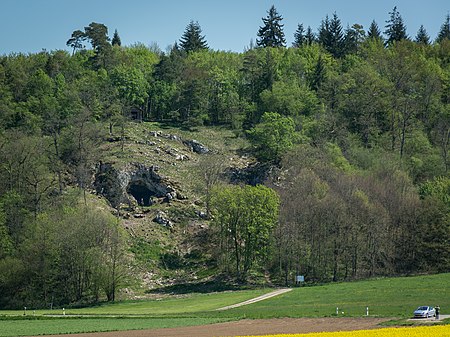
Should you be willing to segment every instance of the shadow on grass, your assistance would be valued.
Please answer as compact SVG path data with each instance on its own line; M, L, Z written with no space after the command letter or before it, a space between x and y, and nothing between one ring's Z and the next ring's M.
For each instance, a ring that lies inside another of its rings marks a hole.
M176 294L199 293L208 293L230 291L243 290L247 290L256 288L256 286L245 284L231 283L221 279L210 280L210 281L190 283L177 284L154 289L146 291L146 293L153 294Z

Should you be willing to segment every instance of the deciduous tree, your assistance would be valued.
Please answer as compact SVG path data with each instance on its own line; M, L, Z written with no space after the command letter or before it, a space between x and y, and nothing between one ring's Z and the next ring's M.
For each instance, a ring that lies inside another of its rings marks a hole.
M276 162L280 160L282 154L284 153L292 147L296 139L295 132L295 124L292 118L288 117L284 117L277 113L271 112L266 112L263 116L261 122L248 132L251 141L256 151L257 156L262 160L269 161L274 161Z
M256 186L237 186L221 187L214 190L213 195L212 203L214 211L214 221L219 239L219 247L220 261L221 265L225 267L230 264L234 267L235 272L238 279L245 280L249 271L258 263L264 262L270 251L271 236L278 219L279 198L276 192L269 188L261 185Z

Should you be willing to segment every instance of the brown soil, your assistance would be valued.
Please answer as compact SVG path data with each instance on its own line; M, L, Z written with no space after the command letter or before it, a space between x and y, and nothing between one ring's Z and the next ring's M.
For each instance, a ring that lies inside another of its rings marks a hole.
M372 318L285 318L283 319L245 320L201 326L147 330L138 330L111 332L76 334L72 334L62 335L65 337L177 337L181 336L190 337L207 337L240 336L276 334L286 334L333 331L347 331L379 328L379 324L388 319Z

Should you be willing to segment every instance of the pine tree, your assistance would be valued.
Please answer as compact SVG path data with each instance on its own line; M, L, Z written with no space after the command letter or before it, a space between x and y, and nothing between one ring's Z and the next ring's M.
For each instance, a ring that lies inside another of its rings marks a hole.
M121 40L118 33L117 28L114 33L113 38L111 44L114 46L121 46Z
M450 41L450 14L447 14L447 15L443 24L442 24L436 40L437 43L441 43L444 39L449 39Z
M361 42L362 41L364 40L365 34L364 29L363 31L363 26L359 24L355 24L351 27L347 26L344 37L343 42L344 47L343 48L343 54L356 53Z
M323 46L329 46L330 44L331 39L330 34L330 21L328 15L326 15L325 19L321 21L321 23L319 27L317 39L319 44Z
M380 30L377 23L373 20L367 32L367 38L372 39L382 39L381 31Z
M343 55L344 51L344 37L342 25L340 20L335 12L333 15L333 17L330 22L330 35L331 41L330 50L329 50L335 57L339 57Z
M184 33L180 40L180 45L181 49L187 52L191 52L208 49L208 46L204 36L201 35L202 31L200 26L198 22L190 21L186 28Z
M428 45L430 44L430 38L423 25L421 25L416 36L415 41L416 42L421 44Z
M326 71L325 62L322 57L322 54L319 54L319 57L317 62L316 65L310 85L313 90L318 91L320 88L325 79L326 75Z
M406 27L400 14L397 10L397 8L395 5L392 12L389 12L390 18L387 22L385 33L387 37L386 44L388 45L395 41L400 41L404 39L408 39L406 31Z
M341 57L344 52L344 36L342 27L341 22L336 13L334 13L331 21L327 15L325 19L326 20L322 20L321 25L319 29L319 41L327 51L331 53L335 57Z
M87 38L86 34L80 30L77 30L72 33L71 38L67 41L66 45L71 47L73 48L72 55L74 54L77 49L81 49L84 48L83 42L87 39Z
M306 41L304 33L304 29L302 24L298 24L297 30L296 30L294 34L294 38L293 47L300 47L306 43Z
M256 40L259 47L284 47L286 43L284 34L283 29L284 25L280 22L284 19L277 12L273 5L268 12L268 16L266 18L262 18L264 25L259 28L257 35L260 38Z
M308 27L305 34L305 41L307 45L311 45L312 43L316 42L316 37L312 30L312 29L309 25Z

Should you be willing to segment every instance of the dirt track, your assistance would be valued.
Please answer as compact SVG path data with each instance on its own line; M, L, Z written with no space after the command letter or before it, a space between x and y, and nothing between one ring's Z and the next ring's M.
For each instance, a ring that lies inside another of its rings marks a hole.
M301 333L331 331L345 331L378 328L378 324L387 320L378 318L302 318L294 319L286 318L284 319L245 320L201 326L188 327L147 330L139 330L97 333L73 334L60 335L66 337L178 337L182 336L187 337L212 337L258 335L284 333Z

